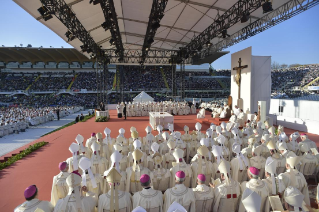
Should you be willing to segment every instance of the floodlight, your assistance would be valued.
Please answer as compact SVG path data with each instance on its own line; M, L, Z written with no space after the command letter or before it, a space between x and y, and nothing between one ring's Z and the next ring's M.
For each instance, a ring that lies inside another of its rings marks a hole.
M246 13L244 13L241 18L241 23L244 23L248 21L250 17L250 13L248 12Z
M273 11L272 4L272 3L267 0L262 6L263 10L263 13L267 13L268 12Z
M43 6L39 8L38 11L46 22L48 20L52 18L53 18L50 11L46 8L48 7Z

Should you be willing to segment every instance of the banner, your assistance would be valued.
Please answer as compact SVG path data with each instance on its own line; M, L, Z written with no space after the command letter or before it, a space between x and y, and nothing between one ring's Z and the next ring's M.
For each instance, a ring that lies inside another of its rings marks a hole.
M319 86L308 86L308 90L319 90Z

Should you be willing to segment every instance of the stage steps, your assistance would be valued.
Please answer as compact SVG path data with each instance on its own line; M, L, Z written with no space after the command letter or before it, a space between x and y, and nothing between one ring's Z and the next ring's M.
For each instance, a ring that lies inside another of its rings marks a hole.
M216 125L220 125L223 122L228 122L229 120L229 118L215 118L209 117L211 118L197 119L196 120L196 121L202 124L205 124L210 125L212 123Z

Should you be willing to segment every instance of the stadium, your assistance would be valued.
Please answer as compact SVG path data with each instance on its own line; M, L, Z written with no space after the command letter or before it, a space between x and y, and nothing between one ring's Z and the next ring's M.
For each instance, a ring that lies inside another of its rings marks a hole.
M319 150L319 64L317 59L308 59L318 57L317 42L304 50L311 52L303 60L278 63L273 59L288 57L290 49L276 48L272 45L281 25L291 23L299 17L313 11L317 15L319 0L232 0L226 1L192 0L16 0L8 1L4 5L29 19L31 30L46 30L52 36L39 45L40 33L30 33L36 38L29 44L11 45L24 37L9 29L0 37L5 39L0 49L0 183L3 190L0 205L1 211L71 211L109 212L214 211L317 211L319 206ZM269 41L262 40L258 36L272 31ZM310 41L296 40L297 45L306 45ZM65 47L56 48L54 37ZM287 40L294 36L287 27ZM318 29L309 29L315 35ZM280 55L276 51L284 52L287 56Z

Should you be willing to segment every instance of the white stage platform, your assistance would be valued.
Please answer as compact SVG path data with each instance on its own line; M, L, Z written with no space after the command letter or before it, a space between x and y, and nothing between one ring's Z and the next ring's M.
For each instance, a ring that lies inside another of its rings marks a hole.
M162 125L164 129L168 129L168 124L174 124L174 116L166 112L149 112L149 116L150 124L153 129L153 130L157 130L156 129L158 125Z

